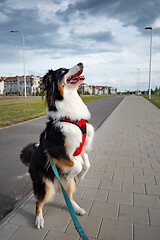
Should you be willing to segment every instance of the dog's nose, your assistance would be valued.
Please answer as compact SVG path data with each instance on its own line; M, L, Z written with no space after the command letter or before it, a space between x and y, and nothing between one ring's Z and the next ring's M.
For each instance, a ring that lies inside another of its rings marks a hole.
M77 65L81 68L79 69L83 69L83 63L79 63Z

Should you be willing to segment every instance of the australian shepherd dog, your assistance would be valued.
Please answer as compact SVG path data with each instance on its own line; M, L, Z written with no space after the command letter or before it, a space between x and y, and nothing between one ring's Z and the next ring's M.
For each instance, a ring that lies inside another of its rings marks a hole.
M50 159L53 159L57 167L61 181L70 199L76 214L81 215L85 215L85 210L79 207L73 198L73 194L76 189L75 177L79 178L79 181L83 179L89 168L90 164L87 152L89 151L94 133L94 130L92 126L89 122L90 116L90 112L77 93L77 88L84 80L84 76L81 75L83 71L83 64L80 63L70 69L63 68L53 71L54 70L49 70L42 80L42 88L46 99L47 107L46 111L48 119L45 130L41 133L39 142L38 144L34 143L30 144L23 148L20 157L22 162L29 167L29 171L33 184L33 188L36 201L36 217L35 226L38 228L43 228L44 224L44 220L42 212L43 205L51 200L54 194L60 191L59 184L54 174L50 163Z

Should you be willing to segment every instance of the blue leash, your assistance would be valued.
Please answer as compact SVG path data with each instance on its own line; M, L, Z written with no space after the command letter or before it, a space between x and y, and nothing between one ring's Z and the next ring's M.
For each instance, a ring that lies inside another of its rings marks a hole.
M88 240L88 239L85 234L78 220L74 211L70 200L62 184L61 183L57 169L52 159L50 159L50 162L53 170L60 184L64 198L68 207L72 218L76 229L81 237L83 238L81 239L87 240Z

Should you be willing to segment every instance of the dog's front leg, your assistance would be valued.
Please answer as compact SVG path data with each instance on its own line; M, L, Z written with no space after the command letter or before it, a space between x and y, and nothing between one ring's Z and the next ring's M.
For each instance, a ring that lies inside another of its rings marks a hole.
M75 157L74 156L73 163L74 161L74 166L72 167L67 167L63 169L63 173L66 174L67 174L66 179L66 180L68 183L74 178L81 173L83 164L83 160L81 156L80 155Z
M88 171L90 167L90 164L88 154L85 152L84 151L81 155L83 160L83 163L82 170L77 176L79 180L79 181L83 180L84 177Z

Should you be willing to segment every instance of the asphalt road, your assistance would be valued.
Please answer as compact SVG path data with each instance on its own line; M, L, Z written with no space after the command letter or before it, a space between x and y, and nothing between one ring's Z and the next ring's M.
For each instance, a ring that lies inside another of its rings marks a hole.
M26 194L30 192L32 188L32 184L26 167L21 163L19 159L19 155L23 147L29 143L34 142L38 142L39 136L45 127L46 117L43 117L38 119L33 120L20 124L11 127L0 129L0 220L12 210L15 206ZM86 103L92 115L91 122L96 130L110 114L122 100L124 97L110 97L108 98L102 98L95 101L90 102Z

